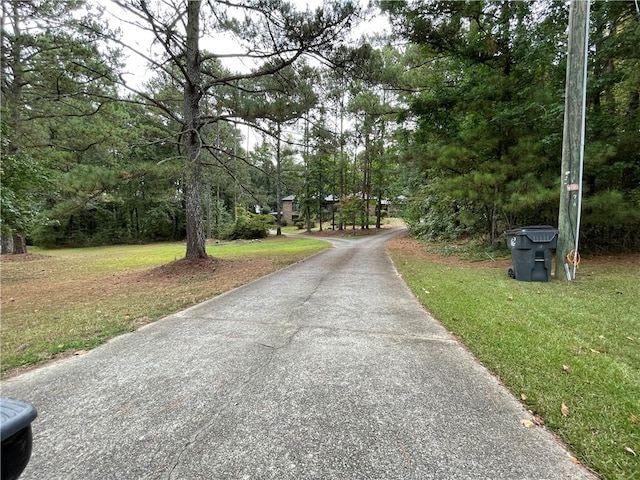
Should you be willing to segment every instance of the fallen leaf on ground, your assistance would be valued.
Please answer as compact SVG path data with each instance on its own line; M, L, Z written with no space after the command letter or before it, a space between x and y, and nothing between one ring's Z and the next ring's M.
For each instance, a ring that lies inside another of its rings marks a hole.
M525 401L526 399L527 401L527 397L526 394L522 393L521 394L521 400Z
M564 364L563 364L562 368L564 373L569 373L570 369L570 367Z
M77 356L86 354L88 352L85 350L78 350L73 354Z
M628 419L629 419L630 422L636 424L640 423L640 419L635 414L631 414Z
M575 457L571 457L572 464L573 463L577 465L579 465L581 462Z
M525 419L521 419L520 421L523 425L524 426L528 428L532 428L535 426L533 422L531 420Z
M536 425L538 426L542 426L544 425L544 421L540 415L535 415L533 420Z
M569 409L565 403L563 401L562 403L561 410L562 414L564 417L568 417L569 415Z
M626 451L634 456L634 457L637 456L634 450L629 447L624 447Z

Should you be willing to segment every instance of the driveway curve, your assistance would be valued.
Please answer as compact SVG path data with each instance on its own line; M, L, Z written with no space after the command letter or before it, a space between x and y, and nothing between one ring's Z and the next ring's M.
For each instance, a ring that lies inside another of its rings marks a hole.
M400 229L361 239L331 239L334 247L291 267L115 339L85 355L64 360L4 381L1 394L35 404L39 414L34 424L34 452L22 479L353 479L589 479L594 477L571 461L570 455L542 428L524 428L519 420L531 417L515 399L422 308L399 277L385 251L383 244Z

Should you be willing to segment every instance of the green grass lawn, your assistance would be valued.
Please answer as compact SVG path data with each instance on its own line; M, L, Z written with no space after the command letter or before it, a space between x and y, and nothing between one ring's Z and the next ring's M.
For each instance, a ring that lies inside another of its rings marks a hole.
M421 256L407 249L395 248L391 243L390 252L397 268L414 293L430 312L463 342L479 360L503 382L535 414L542 418L546 426L560 437L583 463L608 480L640 478L640 292L640 268L638 264L623 265L591 264L585 259L574 282L556 280L546 283L519 282L508 278L506 269L445 261L434 256ZM563 403L569 411L562 414Z
M17 368L37 364L51 358L92 348L121 333L131 331L144 324L207 299L296 262L329 246L327 242L313 239L273 237L260 241L244 241L208 244L206 252L216 260L199 264L173 262L184 257L186 247L182 242L145 245L49 250L30 248L28 256L3 256L1 266L2 296L2 322L0 326L0 355L2 373L15 372Z

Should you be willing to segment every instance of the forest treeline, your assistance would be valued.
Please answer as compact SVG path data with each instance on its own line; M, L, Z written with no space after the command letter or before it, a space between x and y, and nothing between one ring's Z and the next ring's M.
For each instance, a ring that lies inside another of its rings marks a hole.
M24 241L43 246L77 246L187 239L187 256L203 256L205 238L227 236L270 215L277 222L284 197L294 194L303 220L334 219L338 228L355 218L365 226L376 224L377 203L388 199L401 213L415 234L429 239L475 237L497 246L505 229L530 224L557 224L560 185L569 3L562 1L379 1L372 11L346 1L324 2L318 9L301 10L284 1L248 1L234 8L228 2L111 0L107 2L32 0L2 0L1 230L4 251L21 251ZM583 211L581 237L584 247L595 251L640 250L640 13L634 0L591 2ZM224 63L228 52L205 40L222 34L232 39L246 68L235 71ZM389 19L391 36L355 30L374 11ZM144 81L127 74L126 55L142 58L148 65ZM139 46L117 29L137 29L149 38L149 45ZM321 201L328 196L343 199L336 207ZM259 141L246 142L248 127Z

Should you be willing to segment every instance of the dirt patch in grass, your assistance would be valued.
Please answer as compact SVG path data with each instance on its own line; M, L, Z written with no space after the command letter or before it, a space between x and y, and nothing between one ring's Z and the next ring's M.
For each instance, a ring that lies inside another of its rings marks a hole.
M471 267L496 268L509 268L513 261L509 258L502 258L494 260L489 259L480 261L472 261L453 255L441 255L436 253L430 252L426 246L421 242L410 237L405 233L391 240L388 245L391 249L404 251L411 254L411 256L420 259L430 259L439 263L455 265L466 265ZM627 254L588 256L582 256L580 267L585 267L589 265L596 265L600 266L605 265L619 266L640 267L640 253L631 253Z
M410 238L406 233L391 240L388 244L388 248L403 251L409 253L412 257L420 259L429 259L440 263L454 265L465 265L477 267L508 268L511 264L511 259L503 259L493 260L489 259L481 261L470 261L454 255L442 255L435 253L429 251L420 241Z
M602 255L591 257L583 257L582 260L585 264L590 263L597 265L612 265L623 266L627 265L630 266L640 267L640 253L629 253L631 254L607 255Z

